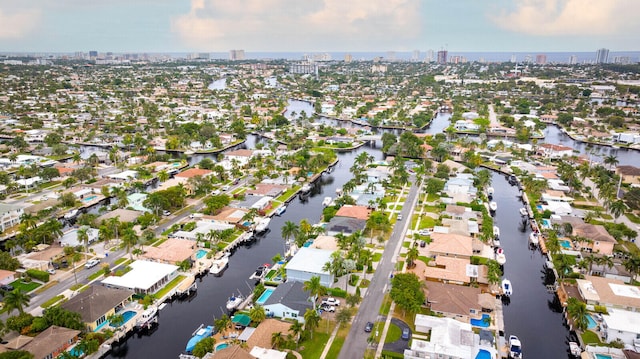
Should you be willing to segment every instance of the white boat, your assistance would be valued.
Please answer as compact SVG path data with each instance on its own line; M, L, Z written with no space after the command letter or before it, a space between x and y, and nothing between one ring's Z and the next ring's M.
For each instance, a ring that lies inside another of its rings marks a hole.
M322 203L323 206L326 207L330 205L332 201L332 197L325 197Z
M194 151L192 150L187 150L183 152L185 155L193 155L194 153Z
M311 186L308 184L304 184L301 189L301 190L302 193L306 193L310 191L311 190Z
M531 245L538 246L539 242L539 234L536 232L531 232L529 236L529 242Z
M509 297L513 294L513 290L511 282L507 279L506 278L502 280L501 284L503 295Z
M139 328L144 328L150 326L152 323L157 322L157 316L158 310L155 306L151 306L143 312L136 322L136 328L141 329Z
M522 359L523 357L522 352L522 348L521 343L517 336L513 335L512 334L509 338L509 357L515 359Z
M337 195L340 196L342 195L343 191L343 189L341 188L336 188L336 190L335 190Z
M239 295L234 295L230 296L226 304L226 306L227 310L232 311L238 308L238 307L242 302L244 300L243 296Z
M209 270L210 273L216 275L220 275L221 272L227 267L229 260L229 254L230 253L226 252L224 254L213 260L211 268Z
M283 206L278 207L275 212L276 215L280 216L285 212L287 207L285 206L287 205L281 205Z
M489 207L490 211L495 212L497 209L497 203L495 201L491 201L489 205Z
M582 352L582 350L579 344L575 342L569 342L570 351L571 355L575 356L576 357L580 357Z
M73 209L65 214L64 217L66 219L71 219L75 217L78 213L78 209Z
M497 237L493 239L493 246L496 248L500 247L501 244L499 239Z
M261 233L267 230L269 224L271 219L267 217L266 217L261 220L258 223L255 228L255 232L257 233Z
M498 239L500 235L500 230L498 226L493 226L493 232L494 238Z
M528 217L529 215L527 209L524 207L523 207L519 209L520 214L524 217Z
M214 326L208 326L206 327L202 324L192 335L187 344L185 349L186 353L192 353L193 350L198 342L212 335L214 331Z
M490 200L493 196L494 192L494 188L492 187L488 187L487 190L487 195Z
M498 263L498 264L503 265L506 263L506 257L502 248L498 248L496 251L496 253L495 258Z

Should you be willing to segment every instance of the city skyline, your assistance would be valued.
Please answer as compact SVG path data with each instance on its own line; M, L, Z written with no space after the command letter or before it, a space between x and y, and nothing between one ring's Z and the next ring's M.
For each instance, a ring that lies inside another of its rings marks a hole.
M74 0L15 2L0 0L0 50L4 52L70 52L96 50L102 52L225 52L231 49L243 49L248 52L332 52L440 50L445 49L450 52L473 51L525 52L558 51L595 51L601 47L614 51L640 51L640 41L635 34L640 30L640 25L632 18L640 9L640 2L629 0L503 0L439 2L432 0L356 0L347 2L336 0L300 2L293 0L238 0L233 2L218 0L173 1L169 0L116 0L105 2Z

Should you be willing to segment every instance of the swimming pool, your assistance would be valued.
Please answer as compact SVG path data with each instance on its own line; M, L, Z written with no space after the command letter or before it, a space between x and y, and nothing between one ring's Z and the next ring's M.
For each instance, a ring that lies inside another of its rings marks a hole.
M603 354L595 354L596 359L611 359L613 358L609 355Z
M559 243L564 249L572 249L572 245L570 241L568 240L560 240Z
M484 313L481 319L472 319L470 320L470 324L473 326L486 328L487 327L488 327L490 322L489 321L490 317L489 314Z
M202 257L207 256L205 255L209 252L203 249L199 249L196 253L196 257L197 259L201 259Z
M124 325L124 324L136 315L136 312L134 311L126 311L120 314L123 316L123 320L121 325L120 326ZM117 326L110 323L109 325L112 327L117 327Z
M542 205L536 205L536 208L541 211L543 210L543 209Z
M215 346L215 351L218 351L226 348L230 345L228 343L224 342L225 343L221 343Z
M552 228L552 225L550 220L548 219L543 219L541 220L542 224L542 228L546 228L548 229Z
M597 327L597 323L591 315L587 315L588 323L588 329L593 329Z
M487 351L482 349L481 348L475 358L476 359L491 359L491 354Z
M83 199L81 200L84 202L89 202L97 198L97 196L95 195L91 195L93 196L86 197Z
M274 289L267 288L269 289L265 289L265 290L261 295L256 302L256 304L263 305L268 299L274 291Z

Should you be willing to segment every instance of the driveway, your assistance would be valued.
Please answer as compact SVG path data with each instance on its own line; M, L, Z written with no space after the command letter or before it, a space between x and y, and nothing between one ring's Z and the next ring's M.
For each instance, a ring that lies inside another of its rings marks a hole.
M394 342L386 343L384 345L383 350L390 351L403 354L404 350L409 348L409 340L404 340L400 338ZM391 324L399 327L401 331L408 327L410 333L410 339L412 333L410 327L404 322L396 318L391 318Z

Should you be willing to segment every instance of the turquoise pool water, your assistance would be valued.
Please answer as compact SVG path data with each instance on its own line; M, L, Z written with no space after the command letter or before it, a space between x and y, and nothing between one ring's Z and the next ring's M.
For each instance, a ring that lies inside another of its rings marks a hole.
M536 205L536 208L541 211L542 209L543 211L543 209L542 205Z
M123 321L121 325L123 325L136 315L136 312L134 311L126 311L122 313L123 319ZM116 326L112 324L108 324L112 327L116 327Z
M273 289L266 289L261 295L256 302L257 304L262 305L265 303L274 291Z
M197 259L201 259L202 257L206 256L206 255L208 252L206 250L200 249L196 252L196 257Z
M313 241L308 241L302 246L305 247L310 247L313 243Z
M545 228L552 228L552 227L551 223L549 219L542 219L542 227Z
M611 359L613 358L609 355L603 354L597 354L595 355L596 359Z
M225 342L226 343L221 343L215 346L215 351L221 350L226 348L230 345L229 344Z
M491 359L491 355L488 351L481 349L476 356L475 359Z
M481 327L488 327L489 325L488 319L491 317L489 315L485 313L486 314L483 314L481 319L472 319L471 318L470 323L472 326Z
M560 240L559 243L564 249L572 249L572 246L570 241L568 240Z
M588 329L592 329L596 327L597 325L597 323L591 315L587 315L588 323Z
M83 199L81 200L84 202L89 202L93 200L98 197L95 195L91 195L93 196L86 197Z

